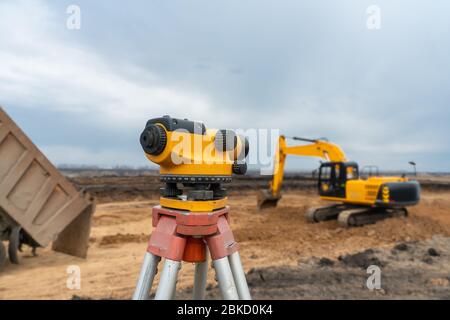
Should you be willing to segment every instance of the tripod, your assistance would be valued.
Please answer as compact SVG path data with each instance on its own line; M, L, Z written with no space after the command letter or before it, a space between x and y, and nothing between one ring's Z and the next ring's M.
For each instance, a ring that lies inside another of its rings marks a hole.
M250 300L251 297L238 251L238 245L235 241L233 234L230 228L228 215L229 207L225 205L222 209L201 212L172 209L159 206L154 206L152 212L152 224L155 229L151 235L136 288L133 296L133 300L145 300L149 298L151 289L160 259L165 258L164 264L160 279L155 295L155 300L169 300L174 298L178 274L182 261L195 263L195 271L193 299L200 300L205 298L208 265L207 250L210 253L222 297L226 300Z

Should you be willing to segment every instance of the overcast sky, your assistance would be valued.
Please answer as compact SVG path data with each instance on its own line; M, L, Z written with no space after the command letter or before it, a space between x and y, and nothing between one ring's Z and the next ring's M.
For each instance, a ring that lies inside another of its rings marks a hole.
M287 135L326 137L342 146L349 158L363 165L375 164L384 169L409 170L407 161L416 160L419 170L450 171L450 18L450 1L357 0L251 1L206 1L127 1L16 1L0 0L0 104L55 164L89 164L105 166L124 165L139 166L148 164L137 139L147 120L164 114L203 121L207 127L229 128L275 128ZM68 5L77 4L81 10L81 30L71 30L66 27ZM374 4L381 9L381 29L372 30L367 27L367 8ZM309 169L317 166L317 160L288 159L288 169Z

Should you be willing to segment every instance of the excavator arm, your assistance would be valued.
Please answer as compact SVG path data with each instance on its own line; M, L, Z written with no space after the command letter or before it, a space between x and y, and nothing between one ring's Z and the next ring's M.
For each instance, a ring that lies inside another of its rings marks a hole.
M295 146L287 146L285 136L279 136L278 151L275 155L274 170L273 178L270 184L270 190L263 190L258 197L258 206L260 209L268 207L272 207L276 205L281 196L280 192L284 176L284 168L287 155L292 155L312 157L316 157L333 162L346 162L347 160L343 151L339 146L324 140L315 140L295 137L291 138L298 141L309 142L305 145Z

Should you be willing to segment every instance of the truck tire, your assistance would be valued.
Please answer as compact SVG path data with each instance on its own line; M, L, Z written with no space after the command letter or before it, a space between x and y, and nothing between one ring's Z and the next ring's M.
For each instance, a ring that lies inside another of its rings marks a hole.
M6 261L6 250L1 240L0 241L0 273L3 269Z
M12 228L9 239L8 250L9 259L11 263L15 264L19 264L19 259L18 252L20 244L21 227L17 226L16 226Z

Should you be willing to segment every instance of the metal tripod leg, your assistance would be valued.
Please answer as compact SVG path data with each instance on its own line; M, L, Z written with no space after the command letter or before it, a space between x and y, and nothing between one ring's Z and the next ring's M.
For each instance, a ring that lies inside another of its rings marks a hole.
M229 262L228 257L224 257L224 258L213 260L213 265L216 272L217 277L219 284L219 286L223 299L228 300L238 300L239 298L234 279L233 274L231 270Z
M239 297L242 300L251 300L251 297L242 265L239 253L236 251L228 257L230 265L232 271L236 286Z
M208 263L208 258L206 254L206 259L205 261L200 263L196 263L195 270L194 286L193 293L193 299L196 300L203 300L205 297L207 279Z
M178 281L176 281L174 287L173 285L173 290L170 300L175 300L176 298L176 286Z
M162 271L157 290L155 296L155 300L168 300L172 299L173 295L176 285L178 272L180 268L181 262L168 259L166 259L164 263L163 271Z
M137 285L135 291L133 295L133 300L148 300L153 281L156 274L157 268L161 258L152 254L148 252L144 255L144 260L141 269L140 274Z

